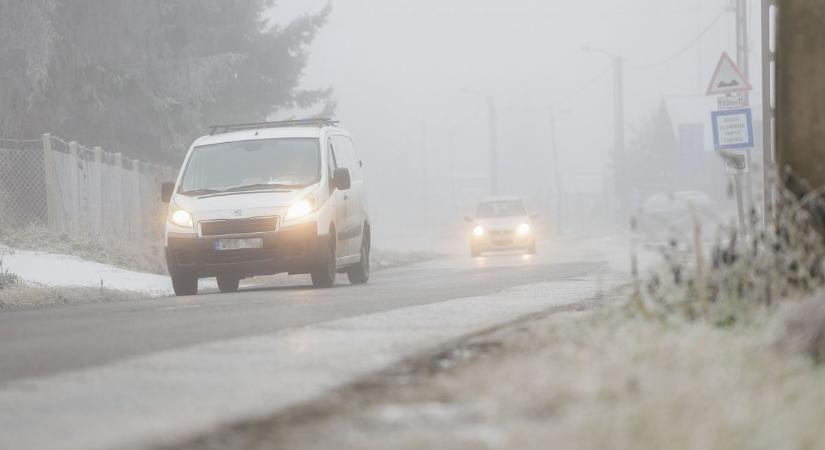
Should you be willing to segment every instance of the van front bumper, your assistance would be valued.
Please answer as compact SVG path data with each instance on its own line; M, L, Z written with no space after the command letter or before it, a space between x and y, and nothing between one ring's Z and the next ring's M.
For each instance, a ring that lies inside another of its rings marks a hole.
M282 229L277 232L238 236L202 237L179 235L169 235L165 254L170 275L204 278L222 275L242 278L283 273L298 274L310 273L325 257L329 236L318 236L315 222ZM263 249L250 249L217 251L215 241L228 238L263 238Z

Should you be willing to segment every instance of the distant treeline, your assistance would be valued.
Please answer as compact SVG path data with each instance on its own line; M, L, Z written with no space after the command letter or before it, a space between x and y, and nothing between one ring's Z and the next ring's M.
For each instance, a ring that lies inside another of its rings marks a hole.
M32 138L48 132L146 160L175 161L195 136L203 133L207 124L263 120L272 113L288 108L333 108L329 90L301 90L297 88L307 61L309 45L330 14L330 6L314 15L305 15L284 26L267 23L262 16L275 5L273 0L0 0L0 137Z

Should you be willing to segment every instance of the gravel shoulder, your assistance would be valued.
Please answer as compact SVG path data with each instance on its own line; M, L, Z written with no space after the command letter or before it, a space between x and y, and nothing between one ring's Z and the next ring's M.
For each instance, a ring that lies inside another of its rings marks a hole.
M669 325L633 318L616 306L624 296L618 294L599 301L553 309L524 321L468 337L436 352L413 359L316 400L264 420L228 428L173 449L410 449L433 448L470 449L544 449L552 442L557 449L623 449L656 448L684 449L825 448L821 425L825 420L825 371L804 357L781 352L775 347L775 323L770 320L729 331L698 323Z

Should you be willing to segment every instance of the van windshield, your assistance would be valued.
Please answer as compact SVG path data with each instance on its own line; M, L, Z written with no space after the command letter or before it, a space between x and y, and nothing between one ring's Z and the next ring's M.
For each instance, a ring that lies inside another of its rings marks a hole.
M526 209L523 203L517 200L511 201L498 201L484 202L478 205L477 218L483 218L508 217L521 217L527 215Z
M299 189L319 182L321 177L320 144L318 139L308 138L285 138L234 142L194 147L184 172L179 190L181 194L194 196L236 191L245 191L287 189Z

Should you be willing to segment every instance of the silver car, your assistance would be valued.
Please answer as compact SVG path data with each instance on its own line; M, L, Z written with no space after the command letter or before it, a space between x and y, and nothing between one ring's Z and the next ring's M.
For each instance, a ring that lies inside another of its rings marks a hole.
M472 225L470 245L472 257L480 257L483 252L524 250L529 254L536 254L536 241L535 232L532 220L534 216L529 213L522 199L514 197L496 197L485 199L479 203L474 218L466 218Z

